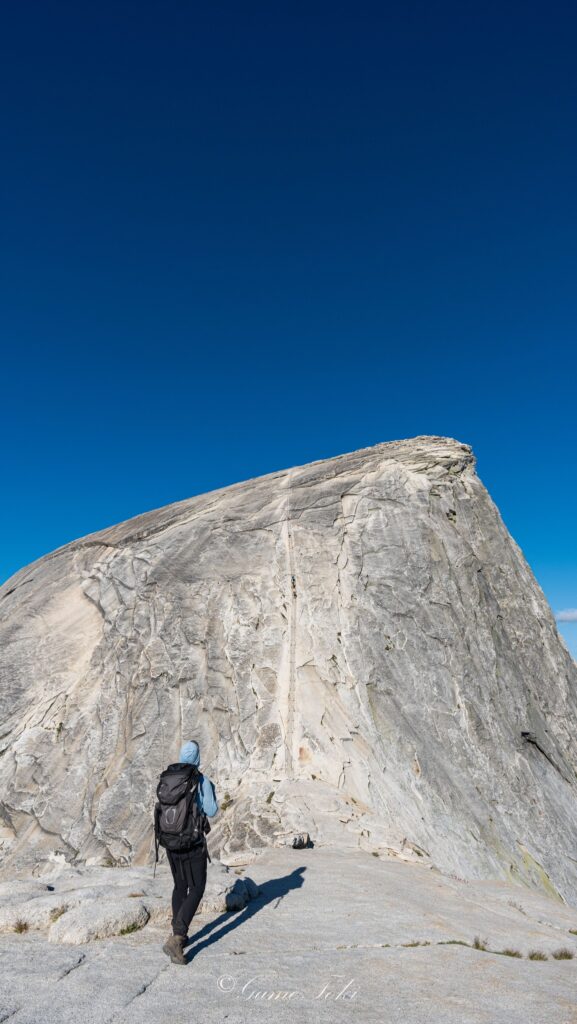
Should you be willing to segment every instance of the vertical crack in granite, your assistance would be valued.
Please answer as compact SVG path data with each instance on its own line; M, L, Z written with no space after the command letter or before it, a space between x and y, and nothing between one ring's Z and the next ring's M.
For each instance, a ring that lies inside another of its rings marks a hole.
M282 486L286 493L283 502L283 516L280 522L280 532L283 562L280 575L283 617L286 623L278 674L278 701L283 740L283 763L282 770L285 777L290 778L294 771L295 672L296 628L296 583L294 557L293 525L291 503L291 470L282 482Z
M294 525L291 519L290 500L290 476L288 483L286 531L287 556L289 584L288 588L289 612L288 627L289 637L288 645L289 653L288 693L286 725L287 737L286 743L287 751L286 771L288 776L292 776L295 770L295 718L296 684L295 668L298 608L298 594L295 565L293 532Z

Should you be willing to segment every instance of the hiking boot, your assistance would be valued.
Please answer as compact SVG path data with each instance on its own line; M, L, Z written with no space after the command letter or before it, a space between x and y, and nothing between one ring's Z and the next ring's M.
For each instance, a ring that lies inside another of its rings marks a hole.
M186 965L187 962L183 952L183 947L186 940L186 936L176 935L171 935L163 946L162 949L170 958L173 963L182 965Z

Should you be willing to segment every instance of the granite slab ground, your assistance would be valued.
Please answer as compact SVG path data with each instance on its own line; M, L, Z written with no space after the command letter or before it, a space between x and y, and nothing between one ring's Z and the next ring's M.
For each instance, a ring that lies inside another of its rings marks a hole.
M270 849L245 869L260 891L238 912L207 910L193 922L185 967L173 965L160 948L167 934L166 920L157 912L138 930L78 944L49 940L47 927L0 933L0 1020L18 1024L202 1024L277 1021L319 1022L342 1021L419 1024L577 1024L577 909L517 884L493 881L465 881L421 865L354 851ZM54 893L73 892L75 876L63 870L53 877ZM125 890L128 877L123 869L109 869L109 894ZM154 884L170 892L168 866L161 864ZM147 878L152 892L152 869L141 869L143 905L147 906ZM23 878L13 888L18 889L26 890ZM82 886L91 880L83 873Z

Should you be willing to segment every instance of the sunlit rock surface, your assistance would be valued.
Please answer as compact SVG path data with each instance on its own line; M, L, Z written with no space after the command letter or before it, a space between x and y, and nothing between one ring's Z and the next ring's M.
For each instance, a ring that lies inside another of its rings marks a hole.
M209 838L211 852L229 864L245 862L256 849L288 843L295 832L309 832L315 846L357 847L429 864L461 876L517 879L567 900L577 900L577 668L558 634L553 615L530 569L477 475L471 448L450 438L422 437L388 443L247 481L154 511L61 548L18 573L0 589L0 838L3 875L38 870L49 855L75 862L147 865L152 859L152 809L158 772L177 757L181 740L195 737L201 744L203 768L215 782L221 806Z
M169 931L171 878L168 864L161 864L153 881L150 867L103 868L66 866L43 875L58 910L71 906L53 922L41 927L35 906L48 898L23 881L14 906L27 930L0 929L0 1020L16 1024L191 1024L201 1006L203 1023L278 1024L381 1024L385 1021L423 1024L571 1024L576 1016L577 910L555 899L505 881L468 881L440 874L426 861L407 864L361 851L317 847L303 850L266 848L249 867L259 894L235 912L204 908L193 920L185 950L187 967L173 965L161 949ZM220 876L222 867L209 864L209 885ZM239 882L248 881L240 867L228 871Z

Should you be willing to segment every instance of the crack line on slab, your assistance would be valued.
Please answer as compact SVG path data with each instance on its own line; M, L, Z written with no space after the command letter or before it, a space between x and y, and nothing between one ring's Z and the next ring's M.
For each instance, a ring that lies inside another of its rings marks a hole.
M58 976L56 980L60 981L78 967L82 965L86 960L86 954L82 953L74 963L60 974Z
M121 1007L114 1011L114 1015L108 1020L107 1024L114 1024L115 1019L118 1019L118 1015L123 1014L127 1007L133 1002L140 997L157 981L161 974L165 972L170 965L170 961L162 966L158 972L150 981L143 983L137 992Z

